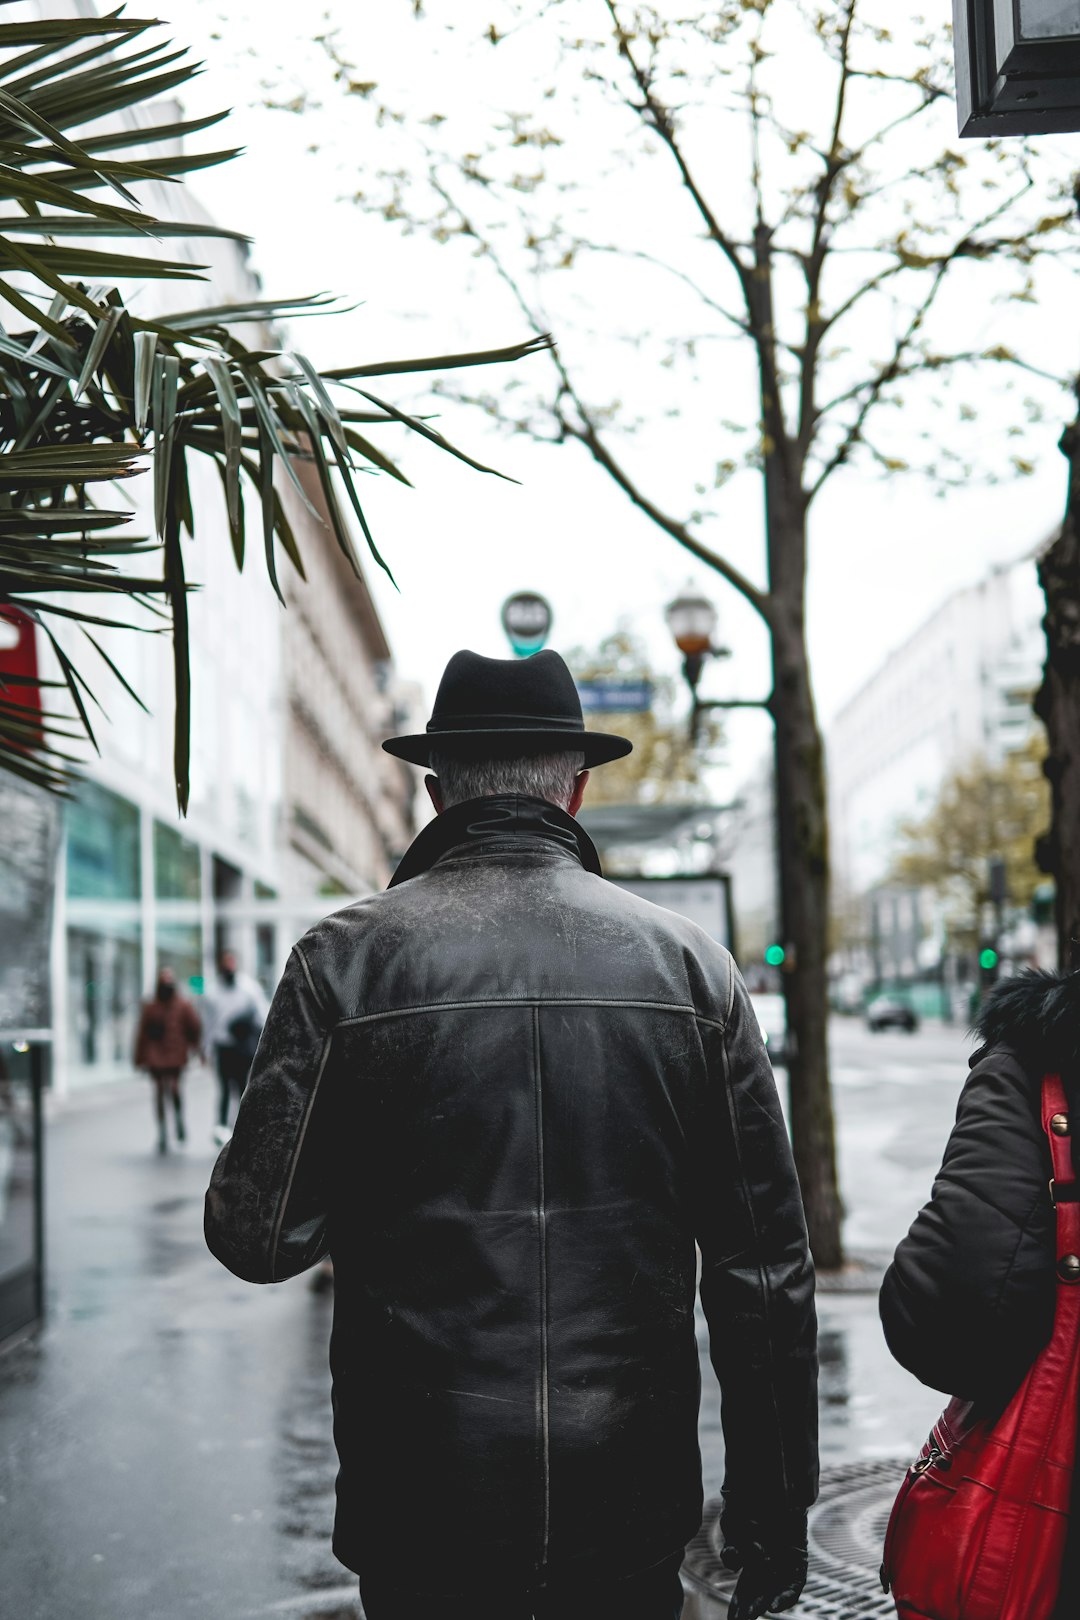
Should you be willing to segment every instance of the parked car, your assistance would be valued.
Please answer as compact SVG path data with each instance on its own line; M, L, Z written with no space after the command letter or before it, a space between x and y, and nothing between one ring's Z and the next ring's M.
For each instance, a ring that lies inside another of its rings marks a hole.
M866 1020L868 1029L875 1033L891 1028L900 1029L912 1034L918 1029L918 1018L913 1008L906 1003L890 996L879 996L870 1002L866 1009Z
M752 993L750 998L770 1059L774 1066L787 1064L787 1033L785 1000L782 995L775 993Z

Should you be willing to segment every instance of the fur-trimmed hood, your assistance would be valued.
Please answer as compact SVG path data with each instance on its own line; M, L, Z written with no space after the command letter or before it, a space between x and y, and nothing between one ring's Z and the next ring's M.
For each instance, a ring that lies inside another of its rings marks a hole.
M1080 1079L1080 971L1063 974L1037 970L1030 970L998 982L984 1001L972 1030L982 1044L980 1050L1002 1045L1010 1047L1027 1063Z

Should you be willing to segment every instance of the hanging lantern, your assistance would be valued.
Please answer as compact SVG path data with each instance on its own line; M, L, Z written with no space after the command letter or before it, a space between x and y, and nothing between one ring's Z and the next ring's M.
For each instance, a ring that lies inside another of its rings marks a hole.
M1080 0L953 0L959 135L976 137L1080 131Z

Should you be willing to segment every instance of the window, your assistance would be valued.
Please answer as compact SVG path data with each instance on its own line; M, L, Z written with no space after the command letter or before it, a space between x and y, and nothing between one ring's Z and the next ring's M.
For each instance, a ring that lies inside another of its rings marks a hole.
M156 964L158 973L165 967L172 969L180 986L197 991L202 989L202 933L198 924L158 921L156 929Z
M200 852L197 844L181 835L177 830L159 821L154 821L155 894L158 899L168 900L179 899L198 900L200 896Z
M78 784L75 797L66 810L67 868L67 893L72 898L116 900L137 900L140 896L139 812L135 805L95 783L84 780Z

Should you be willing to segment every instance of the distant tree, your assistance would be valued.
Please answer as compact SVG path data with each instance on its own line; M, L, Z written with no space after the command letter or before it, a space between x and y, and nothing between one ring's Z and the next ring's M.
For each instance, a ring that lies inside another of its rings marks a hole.
M605 678L647 682L653 687L653 707L645 712L606 711L587 719L595 728L615 730L633 740L633 753L620 760L613 761L590 777L588 805L699 802L706 793L705 776L723 741L723 729L714 716L705 716L696 747L690 740L688 720L677 712L680 682L675 677L654 672L644 640L621 628L604 638L593 651L575 647L566 658L577 680Z
M1045 737L1040 732L1023 750L1009 754L999 766L977 757L947 777L927 815L901 823L891 876L900 882L930 889L944 902L951 936L970 946L978 946L983 909L990 900L989 872L992 859L1004 860L1008 900L1013 905L1026 908L1042 878L1036 859L1036 845L1050 818L1050 791L1042 768L1046 753Z
M1039 270L1077 234L1062 177L1040 183L1029 143L989 142L959 150L950 127L953 72L947 30L888 0L723 0L709 7L588 0L461 0L447 22L420 21L420 30L475 31L471 92L463 108L450 71L445 102L416 106L357 72L332 30L321 35L340 92L371 117L357 202L472 256L488 297L501 290L537 330L559 329L546 386L517 386L469 396L512 430L582 451L657 529L715 571L759 614L772 649L781 925L793 968L783 979L794 1054L789 1073L792 1136L815 1258L826 1269L841 1263L841 1219L827 1050L828 837L824 755L806 647L806 591L811 515L824 490L851 464L886 474L921 469L945 485L969 481L981 461L977 401L994 369L1023 380L1028 395L1012 416L1008 449L994 446L987 477L1030 472L1029 424L1060 404L1059 382L1020 350L1025 312L1043 290ZM761 479L766 540L763 582L737 564L716 525L722 489L746 469ZM937 426L930 414L953 390L952 408ZM626 308L641 311L628 330L612 330ZM487 81L479 51L491 52Z

